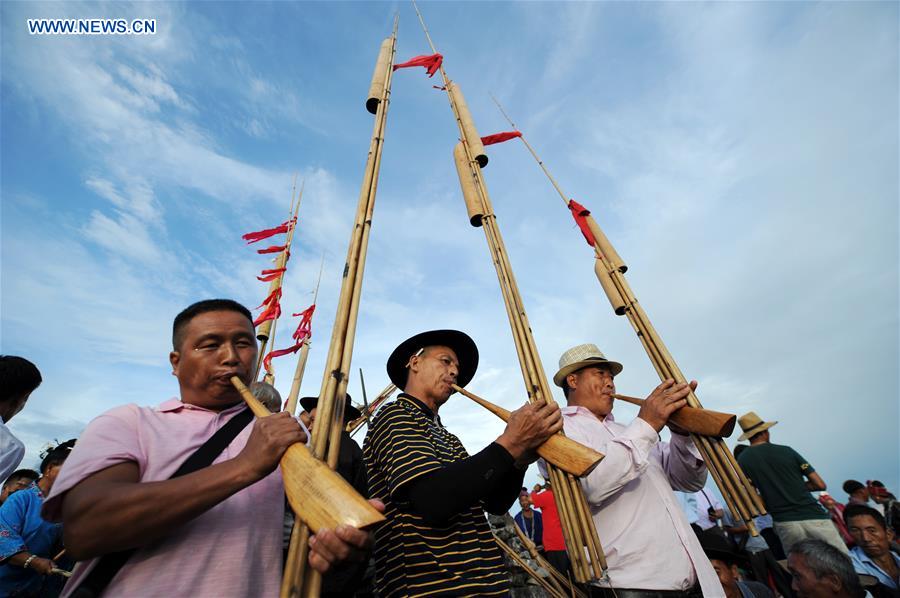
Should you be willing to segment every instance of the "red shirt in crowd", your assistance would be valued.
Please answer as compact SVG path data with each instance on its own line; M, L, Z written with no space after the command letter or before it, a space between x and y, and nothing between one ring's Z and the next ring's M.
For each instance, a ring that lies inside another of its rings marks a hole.
M552 490L547 490L531 493L531 500L534 507L541 510L543 521L543 544L545 551L564 551L566 548L562 531L560 520Z

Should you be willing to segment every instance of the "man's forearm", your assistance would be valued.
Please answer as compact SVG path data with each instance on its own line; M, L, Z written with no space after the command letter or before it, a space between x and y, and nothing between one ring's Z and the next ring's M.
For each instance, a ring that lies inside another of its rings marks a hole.
M235 458L178 478L155 482L139 482L137 464L125 463L111 467L86 479L69 491L63 504L64 539L70 555L77 560L83 560L104 554L140 546L170 534L180 526L200 515L242 489L254 483L258 478Z

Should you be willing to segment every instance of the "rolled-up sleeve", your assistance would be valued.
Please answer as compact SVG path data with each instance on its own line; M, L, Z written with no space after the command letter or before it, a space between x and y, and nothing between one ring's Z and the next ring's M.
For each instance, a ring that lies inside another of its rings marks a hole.
M703 460L700 452L689 435L672 434L670 443L660 442L656 448L660 453L661 463L672 489L684 492L697 492L705 486L708 474L707 466Z

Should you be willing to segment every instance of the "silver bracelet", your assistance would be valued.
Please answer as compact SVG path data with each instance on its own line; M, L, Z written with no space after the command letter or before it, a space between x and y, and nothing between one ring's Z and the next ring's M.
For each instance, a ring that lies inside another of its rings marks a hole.
M23 569L27 569L31 563L36 557L37 559L37 555L33 554L27 558L23 565Z

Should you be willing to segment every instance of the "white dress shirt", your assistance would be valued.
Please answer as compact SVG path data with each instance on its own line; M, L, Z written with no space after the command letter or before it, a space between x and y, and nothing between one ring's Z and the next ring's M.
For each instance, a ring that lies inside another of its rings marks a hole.
M15 437L0 418L0 485L4 482L12 472L16 470L24 457L25 451L24 445L19 439Z
M568 437L603 453L605 457L592 472L580 480L609 566L609 582L600 585L613 588L656 590L690 590L698 581L705 598L724 598L725 594L716 574L690 526L673 491L695 492L704 487L708 472L698 450L688 436L673 435L671 443L661 442L656 431L642 419L636 418L628 427L615 421L611 413L602 421L584 407L563 407L564 431Z

